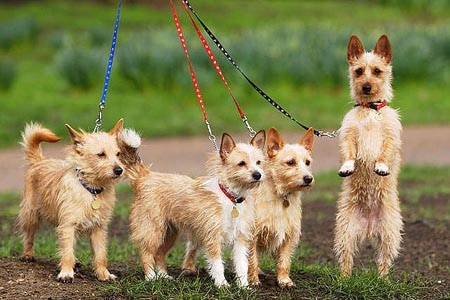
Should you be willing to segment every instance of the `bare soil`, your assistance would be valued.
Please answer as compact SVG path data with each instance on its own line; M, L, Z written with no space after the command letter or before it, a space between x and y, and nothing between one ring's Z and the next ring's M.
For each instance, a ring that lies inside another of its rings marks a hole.
M423 300L447 299L450 295L450 224L437 222L433 219L417 220L405 218L405 227L402 245L403 249L392 270L391 278L402 280L406 277L412 282L418 277L429 280L426 287L420 293ZM0 299L97 299L104 295L100 282L94 277L92 270L85 266L77 270L75 280L73 284L64 284L56 281L58 270L57 261L41 257L35 262L29 263L23 262L18 258L0 258ZM302 262L306 264L329 263L335 263L335 259L332 249L332 239L335 210L335 206L331 203L316 201L305 201L304 208L303 233L302 242L307 244L313 250ZM273 272L267 270L266 275L262 277L262 294L273 299L282 292L276 284L276 278ZM355 268L376 268L373 261L374 251L367 244L355 261ZM128 230L126 222L118 222L112 228L111 236L120 240L127 239ZM425 202L430 201L435 210L448 209L448 195L443 195L430 199L421 199ZM120 277L127 276L130 269L127 263L111 263L110 270ZM292 274L292 278L297 283L316 275L305 272ZM178 267L173 267L169 271L176 276L182 272ZM206 280L210 280L203 269L199 274ZM119 294L113 296L113 299L127 299ZM140 266L136 259L136 266ZM1 222L12 220L0 220Z
M408 209L404 214L405 225L401 256L396 260L391 276L400 279L406 278L412 282L417 277L429 279L427 285L421 292L421 300L450 299L450 224L437 216L426 219L414 219L414 211L420 209L419 205L408 203L408 199L400 199ZM65 284L55 281L58 270L57 262L40 256L36 262L28 263L20 261L18 257L8 258L0 257L0 299L100 299L102 294L101 283L94 278L92 270L84 266L77 270L74 284ZM143 157L148 163L155 161L154 169L164 171L168 170L193 175L203 174L203 163L206 157L206 153L212 149L208 142L201 139L173 139L149 141L144 142ZM307 243L312 250L304 262L308 264L336 262L332 249L332 241L335 211L335 203L320 201L310 201L306 199L304 203L303 235L302 242ZM407 164L428 164L442 166L450 166L450 155L447 151L450 147L450 126L424 128L406 128L404 136L404 157ZM23 168L17 167L22 165L20 148L0 151L0 167L3 171L0 184L0 191L20 191L23 178ZM315 157L316 171L338 169L337 146L334 140L318 139L314 149ZM430 197L423 197L419 203L436 212L436 216L441 212L448 212L449 204L449 195L437 195ZM274 274L269 272L262 280L262 294L275 299L280 293ZM373 250L368 246L361 251L355 262L357 268L374 267ZM112 224L110 232L111 237L126 241L128 233L127 223L122 220L115 220ZM126 262L110 264L110 270L121 277L127 274L129 266ZM293 280L299 282L314 275L306 273L293 274ZM49 157L61 152L61 146L47 148L45 152ZM290 134L286 140L293 141L302 135ZM15 222L10 218L2 218L0 224ZM110 299L124 299L118 294ZM180 272L175 267L173 272Z

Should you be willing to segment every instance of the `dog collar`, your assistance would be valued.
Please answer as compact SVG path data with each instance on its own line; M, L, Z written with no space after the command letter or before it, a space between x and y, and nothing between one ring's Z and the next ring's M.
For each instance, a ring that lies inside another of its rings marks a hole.
M234 203L242 203L245 199L245 197L239 197L230 191L229 188L228 188L221 183L219 181L218 184L221 190L225 195L229 199Z
M359 104L359 103L354 105L355 107L360 106L361 106L379 111L379 110L387 105L387 102L385 101L378 101L374 102L370 102L364 103Z
M97 195L101 193L104 189L103 187L97 188L91 187L84 182L80 177L79 175L81 172L81 170L77 168L76 171L77 176L81 185L88 191L93 195Z

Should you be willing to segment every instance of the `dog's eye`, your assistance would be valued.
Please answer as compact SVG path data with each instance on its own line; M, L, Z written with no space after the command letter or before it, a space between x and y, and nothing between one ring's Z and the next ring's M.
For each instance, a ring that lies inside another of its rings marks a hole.
M361 68L359 68L355 70L355 73L360 76L361 75L363 74L363 69Z
M238 166L242 167L246 165L245 161L242 161L238 163Z
M98 157L102 158L106 156L105 152L101 152L97 154Z
M259 160L255 163L258 165L262 164L261 163L261 161Z
M372 72L376 75L379 75L381 72L381 70L377 68Z
M288 161L285 163L289 166L296 166L296 160L294 159L292 159Z
M119 152L117 152L116 156L119 157L121 156L121 153Z
M310 160L306 160L305 162L306 166L308 166L312 163L311 162Z

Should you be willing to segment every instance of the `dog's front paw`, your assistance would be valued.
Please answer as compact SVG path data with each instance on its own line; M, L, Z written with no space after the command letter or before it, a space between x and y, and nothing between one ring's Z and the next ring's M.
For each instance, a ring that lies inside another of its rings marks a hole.
M102 270L97 270L96 272L97 278L101 281L115 281L117 278L117 276L111 273L106 269Z
M36 260L34 256L30 255L23 255L20 259L21 261L29 263L31 262L35 262Z
M374 171L377 175L382 176L386 176L390 174L389 169L389 168L386 164L377 162L375 165Z
M70 271L62 271L58 274L57 279L59 282L66 283L72 283L74 279L74 271L72 270L68 270Z
M295 283L288 277L284 278L279 278L278 280L278 284L280 288L287 289L295 287Z
M261 285L262 285L260 280L258 279L252 279L254 280L249 280L249 284L252 286L257 287L261 287Z
M353 160L348 160L344 162L341 167L338 174L342 177L346 177L351 175L354 173L355 167L355 161Z
M241 288L246 288L250 285L249 284L246 278L238 278L237 281L237 285Z
M183 268L181 274L184 276L188 276L188 277L192 276L196 276L197 274L197 272L195 268L194 269L188 268Z

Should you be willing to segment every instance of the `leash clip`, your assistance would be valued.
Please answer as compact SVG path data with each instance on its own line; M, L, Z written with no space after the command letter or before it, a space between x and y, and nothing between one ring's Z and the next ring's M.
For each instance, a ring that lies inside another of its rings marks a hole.
M105 106L106 105L102 104L103 103L99 104L99 109L98 116L95 122L94 133L97 133L100 129L102 125L102 112Z
M317 136L321 137L336 138L340 133L340 129L335 130L330 132L325 132L322 130L317 130Z
M242 119L242 120L244 123L246 127L249 131L250 133L250 137L252 138L256 135L256 131L253 129L249 123L249 122L246 116L245 115Z
M209 139L212 143L215 150L215 151L219 151L216 141L216 137L215 136L212 132L212 130L208 121L209 120L205 120L205 122L209 135Z

